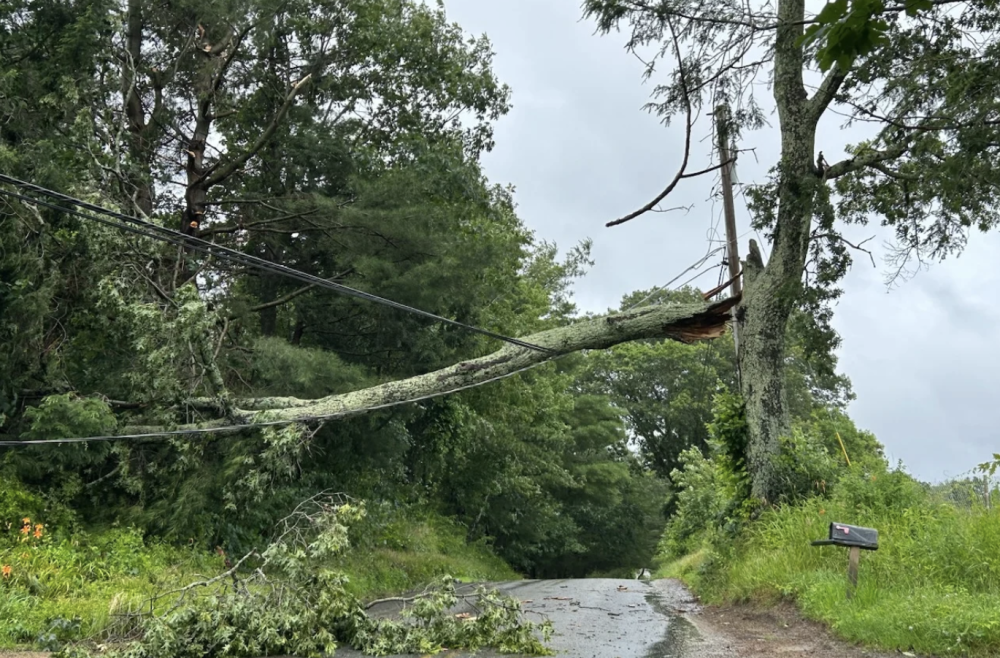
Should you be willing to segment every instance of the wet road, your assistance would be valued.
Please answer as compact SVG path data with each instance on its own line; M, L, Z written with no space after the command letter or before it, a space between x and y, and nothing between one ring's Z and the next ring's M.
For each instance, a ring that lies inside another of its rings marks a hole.
M654 581L603 579L574 579L566 580L519 581L491 585L522 601L529 620L538 621L547 618L553 622L555 632L549 645L561 656L584 658L699 658L719 655L681 614L695 610L695 604L688 592L675 581ZM339 649L336 656L356 658L362 654L346 649ZM455 658L474 655L467 652L448 651L438 655ZM372 612L389 615L398 609L393 605L386 605ZM485 650L474 654L482 658L494 658L500 654ZM473 592L473 586L463 586L458 592Z

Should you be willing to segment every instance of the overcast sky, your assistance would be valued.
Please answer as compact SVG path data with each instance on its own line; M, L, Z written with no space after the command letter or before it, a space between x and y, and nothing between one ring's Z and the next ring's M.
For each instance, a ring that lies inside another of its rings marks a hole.
M675 173L683 148L683 128L665 126L641 109L650 91L641 81L642 64L623 50L624 36L596 36L593 22L582 20L579 0L444 0L450 18L473 34L488 34L496 53L495 71L513 90L513 110L496 125L496 149L484 157L485 171L493 182L515 185L519 214L540 239L555 241L563 250L588 237L593 239L595 266L575 287L577 304L584 310L599 312L617 306L623 294L664 284L706 254L710 229L718 222L722 205L712 201L710 179L681 183L665 206L694 206L688 213L650 214L613 229L603 224L648 202ZM856 424L875 433L893 461L902 459L908 471L924 481L939 481L962 474L1000 450L996 422L1000 316L993 298L1000 282L1000 234L975 234L961 258L935 265L890 292L885 287L884 240L889 236L876 227L853 229L849 235L863 239L873 235L877 269L861 254L847 278L834 323L842 337L841 368L852 380L858 398L849 409ZM748 153L739 160L737 178L744 183L761 179L777 158L776 131L767 129L746 136L741 146L756 149L757 162ZM840 131L841 119L828 114L816 144L832 164L843 156L843 147L864 137L863 131ZM750 238L748 213L740 198L736 202L741 252L745 253ZM707 163L709 142L695 143L696 165ZM717 281L718 267L694 283L705 288ZM761 88L761 102L770 100L770 90ZM697 138L707 135L704 123ZM715 257L706 266L719 265Z

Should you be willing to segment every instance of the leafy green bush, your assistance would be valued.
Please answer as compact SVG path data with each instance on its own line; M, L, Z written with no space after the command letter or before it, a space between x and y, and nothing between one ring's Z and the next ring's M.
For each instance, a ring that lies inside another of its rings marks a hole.
M780 438L781 450L777 458L776 476L780 483L781 493L781 502L786 503L799 501L815 495L825 496L834 486L844 465L843 461L834 458L819 439L806 428L795 426L789 435Z
M694 447L682 452L680 459L683 466L671 473L673 495L669 505L674 509L658 548L657 561L661 563L670 561L694 551L714 533L722 531L732 535L748 516L753 506L750 500L750 482L746 467L747 430L742 399L723 389L713 398L713 417L708 426L709 436L706 453Z
M673 511L658 548L658 560L662 565L697 550L717 534L723 544L731 540L751 517L758 505L750 497L750 483L746 466L747 430L742 399L724 389L715 396L706 453L694 448L681 453L683 468L672 471L673 496L671 502ZM851 489L853 479L875 471L886 472L881 445L868 433L858 430L846 415L835 409L816 408L808 417L796 420L789 435L781 437L776 472L780 485L779 504L791 504L816 497L830 497L839 486L848 490L843 494L859 496L854 504L864 504L860 497L871 495L867 488ZM714 546L699 563L704 569L713 561L711 557L721 546ZM855 456L850 469L844 456L849 449ZM886 496L904 495L902 490L894 490ZM891 475L889 482L896 482Z
M722 483L725 475L718 461L706 458L697 448L691 448L682 452L680 458L684 468L672 472L673 485L676 490L675 499L675 512L668 523L658 548L659 559L675 559L695 550L704 542L706 533L716 524L727 503Z

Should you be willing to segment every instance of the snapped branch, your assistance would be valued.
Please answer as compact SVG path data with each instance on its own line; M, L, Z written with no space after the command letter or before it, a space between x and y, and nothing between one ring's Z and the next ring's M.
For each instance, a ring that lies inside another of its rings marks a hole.
M469 360L426 374L344 394L317 399L303 399L288 397L269 397L232 400L228 422L236 427L257 422L311 422L319 419L347 417L449 394L499 380L527 370L557 357L587 349L605 349L624 342L653 338L667 338L685 343L716 338L725 332L731 308L740 301L738 295L714 304L696 304L669 306L656 305L591 319L527 336L522 339L547 350L541 351L509 345L487 356ZM218 401L209 398L188 400L187 407L218 413Z
M841 242L850 248L857 251L863 252L869 256L873 267L877 267L874 258L873 253L862 245L873 240L875 236L870 237L855 244L846 239L841 235L834 233L815 233L810 237L815 240L820 239L835 240Z

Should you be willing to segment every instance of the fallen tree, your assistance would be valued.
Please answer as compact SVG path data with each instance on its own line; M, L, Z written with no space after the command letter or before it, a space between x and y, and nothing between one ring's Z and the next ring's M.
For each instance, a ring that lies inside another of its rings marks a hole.
M433 372L352 392L315 399L302 399L291 397L263 397L227 400L204 398L189 401L189 408L217 414L218 419L186 426L193 429L238 428L243 425L271 422L299 422L346 417L457 392L514 375L558 357L582 350L605 349L618 344L641 339L665 338L687 343L715 338L723 334L738 296L710 304L656 305L579 321L569 325L522 337L522 341L542 349L531 349L510 344L489 355L464 361ZM165 429L161 427L132 427L130 432L153 432Z

